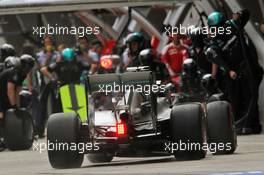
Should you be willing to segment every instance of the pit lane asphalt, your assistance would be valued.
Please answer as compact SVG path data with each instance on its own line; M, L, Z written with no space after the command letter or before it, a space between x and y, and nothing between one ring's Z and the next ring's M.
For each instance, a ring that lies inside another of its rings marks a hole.
M231 155L214 156L208 153L206 159L195 161L177 161L172 157L133 158L114 158L112 162L108 164L92 164L85 158L82 167L77 169L70 169L58 170L54 169L50 166L48 161L47 152L41 153L32 150L22 151L17 151L13 152L8 150L0 153L0 175L29 175L33 174L48 175L78 175L91 174L95 175L100 174L118 174L122 175L131 174L195 174L222 174L226 173L230 174L254 174L258 175L262 173L264 174L264 135L238 136L238 148L235 154ZM37 143L41 143L45 142L45 138L36 142Z

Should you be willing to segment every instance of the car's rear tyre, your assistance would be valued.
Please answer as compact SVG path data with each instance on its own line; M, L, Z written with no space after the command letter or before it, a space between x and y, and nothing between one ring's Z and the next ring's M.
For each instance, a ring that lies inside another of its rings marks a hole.
M206 133L205 116L203 108L200 103L190 103L188 104L177 105L172 108L171 115L170 123L171 139L172 144L172 148L174 148L173 153L176 159L185 160L196 160L204 158L206 155L206 150L202 149L204 144L206 141ZM183 147L184 143L186 148ZM191 148L191 143L193 145ZM189 145L189 148L186 146ZM179 146L182 145L182 147ZM175 147L178 146L178 148Z
M48 155L49 161L52 167L55 168L59 169L66 168L77 168L81 166L82 164L84 155L80 153L78 149L74 149L79 147L78 146L78 145L80 137L80 132L81 122L77 114L73 113L58 113L50 116L47 127L47 146L52 145L57 145L57 149L48 149ZM60 146L58 149L59 144L69 145L65 147ZM72 145L75 144L75 148L71 149L70 150L70 145Z
M4 132L4 136L5 144L10 150L22 150L31 148L33 143L34 138L33 123L32 118L28 111L27 112L25 108L21 109L12 109L8 110L5 114Z
M107 153L90 153L92 154L88 154L87 157L88 160L93 163L104 163L111 162L113 159L113 154Z
M235 126L231 106L228 102L224 101L216 101L207 104L207 129L208 143L211 145L215 145L217 146L210 150L214 154L232 154L236 150L237 144L237 138L235 130Z

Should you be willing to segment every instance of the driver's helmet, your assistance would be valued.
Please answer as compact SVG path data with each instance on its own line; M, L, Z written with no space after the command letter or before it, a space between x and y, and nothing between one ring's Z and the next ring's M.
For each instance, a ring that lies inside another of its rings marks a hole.
M151 49L145 49L141 51L139 55L139 59L141 66L150 66L153 61L154 58L153 53Z
M61 54L62 56L63 61L65 61L70 62L74 60L75 54L73 49L69 48L65 48L62 52Z
M11 56L15 56L16 53L14 48L13 45L5 43L6 44L3 44L0 48L0 62L4 62L7 57Z
M218 27L223 26L226 20L225 21L225 16L221 13L216 11L212 13L208 16L208 26L211 27Z
M21 63L20 58L14 56L10 56L6 58L4 64L6 68L17 68L21 67Z
M31 55L27 54L23 54L20 58L22 67L22 69L26 71L27 72L29 71L34 67L35 63L35 57L34 59Z
M130 49L130 44L133 42L135 42L139 44L139 50L143 50L145 46L145 41L144 37L141 33L137 32L132 33L128 34L125 40L126 44Z
M201 82L202 86L207 92L211 92L216 90L217 88L217 82L215 78L210 74L205 74L202 78Z
M196 74L198 69L197 66L196 62L191 58L188 58L184 60L183 65L183 73L184 71L185 75L189 75L191 76Z

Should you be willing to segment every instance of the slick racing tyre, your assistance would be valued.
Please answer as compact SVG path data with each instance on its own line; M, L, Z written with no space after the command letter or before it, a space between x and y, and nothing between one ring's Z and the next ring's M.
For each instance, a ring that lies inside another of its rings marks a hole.
M214 145L212 150L210 151L214 154L232 154L236 150L237 142L237 137L235 131L235 126L234 122L233 115L230 104L228 102L224 101L216 101L207 104L207 130L208 142L210 146Z
M113 158L113 154L107 153L91 153L93 154L88 154L87 157L88 160L93 163L104 163L111 162Z
M25 111L27 110L23 108L21 109L11 109L7 111L5 115L4 134L4 138L6 146L11 150L23 150L31 148L33 143L34 138L33 123L32 118L28 111Z
M81 166L83 161L84 155L80 153L79 154L78 145L80 136L80 132L81 122L77 114L73 113L57 113L52 115L51 115L48 121L47 130L47 146L52 145L54 145L52 147L48 148L48 155L49 161L52 167L55 168L59 169L68 168L77 168ZM74 144L76 149L71 149L71 145L72 145ZM60 145L65 145L63 146L58 146Z
M204 158L206 155L206 150L202 149L203 145L206 141L206 133L205 116L204 111L200 103L185 103L187 104L177 105L172 108L171 115L170 124L171 142L174 148L173 153L176 159L185 160L196 160Z

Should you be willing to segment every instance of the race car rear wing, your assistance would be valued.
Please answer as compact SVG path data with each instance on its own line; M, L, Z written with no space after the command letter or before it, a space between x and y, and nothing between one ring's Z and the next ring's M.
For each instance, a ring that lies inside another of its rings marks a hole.
M88 80L88 85L89 93L100 92L104 92L101 90L105 90L106 87L110 86L114 87L115 85L119 86L117 85L121 86L120 76L117 74L111 73L113 74L101 74L89 75Z
M141 86L154 84L153 83L153 79L152 72L150 71L145 71L141 72L127 72L120 74L103 74L89 75L88 80L88 85L89 93L104 92L103 90L107 90L112 89L113 91L117 89L117 85L118 87L119 85L118 89L121 91L127 90L124 87L133 86L136 88L136 86L142 85Z
M152 72L150 71L145 71L141 72L126 72L122 74L121 75L122 84L125 85L151 85L153 83Z

